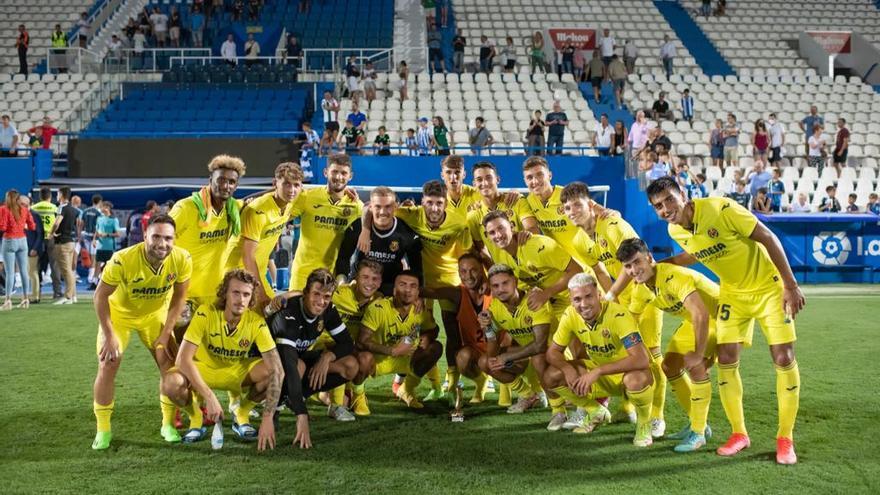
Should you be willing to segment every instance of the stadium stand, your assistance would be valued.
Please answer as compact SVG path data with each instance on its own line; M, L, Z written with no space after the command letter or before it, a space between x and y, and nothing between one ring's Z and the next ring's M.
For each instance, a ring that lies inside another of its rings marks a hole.
M8 112L18 129L22 132L39 123L44 116L49 116L58 126L62 126L64 121L100 85L100 78L96 73L86 74L31 74L26 77L20 74L0 74L0 80L5 105L4 112Z
M56 24L60 24L65 31L70 30L83 11L87 11L92 4L92 0L59 0L46 3L36 3L29 0L1 0L0 8L5 13L0 20L0 73L10 73L17 72L19 65L15 42L19 24L25 24L30 36L30 44L28 54L28 61L31 68L46 56L46 48L50 46L51 34Z

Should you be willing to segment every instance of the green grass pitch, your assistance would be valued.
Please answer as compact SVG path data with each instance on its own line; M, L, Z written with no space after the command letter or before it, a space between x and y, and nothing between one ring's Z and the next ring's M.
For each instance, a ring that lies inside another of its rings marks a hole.
M548 410L508 416L494 404L495 396L481 406L467 408L465 423L451 424L446 403L429 403L423 412L409 411L391 396L388 378L367 382L373 415L347 424L327 419L324 408L311 404L313 450L291 449L295 426L290 412L284 412L276 450L259 454L253 444L234 443L228 422L226 447L214 453L207 441L194 445L167 445L159 437L158 374L153 363L135 337L118 376L113 444L107 452L91 451L95 425L91 409L96 322L90 303L63 307L35 306L28 310L0 314L2 385L0 461L0 493L405 493L409 494L496 493L879 493L880 484L877 477L880 401L877 386L880 291L847 287L835 293L809 291L807 308L797 320L799 340L796 347L803 383L795 439L799 465L778 467L774 461L776 420L775 377L765 340L756 329L755 347L743 353L742 368L745 385L745 412L753 446L735 458L720 458L712 451L730 433L716 391L709 419L716 433L704 451L686 456L672 453L673 441L657 441L650 449L638 450L631 445L632 425L609 425L588 436L547 432ZM674 433L686 422L670 390L666 403L668 430ZM665 329L668 336L676 323L667 317Z

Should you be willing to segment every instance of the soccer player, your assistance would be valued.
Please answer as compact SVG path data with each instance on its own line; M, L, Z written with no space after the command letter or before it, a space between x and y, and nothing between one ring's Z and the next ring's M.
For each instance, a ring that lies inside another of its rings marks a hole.
M269 326L278 346L285 377L282 397L286 397L287 404L297 417L294 445L299 442L301 448L310 448L312 444L309 429L309 418L305 400L314 393L333 389L353 379L358 371L358 362L353 355L354 343L332 301L336 283L332 274L327 269L317 269L310 274L306 281L303 294L291 297L283 302L281 309L269 318ZM334 342L332 349L309 350L321 335L330 334Z
M261 281L261 286L256 290L255 303L259 308L274 296L274 292L266 277L270 255L277 243L285 226L298 211L294 204L302 190L303 174L298 164L291 162L284 162L276 167L273 180L273 190L263 194L247 205L241 212L241 234L227 259L227 269L243 268Z
M395 394L411 408L418 409L424 407L414 394L421 379L438 361L443 351L442 346L436 339L437 329L430 310L424 308L419 299L419 276L412 271L404 271L396 276L393 296L384 298L369 305L364 314L358 339L362 351L358 352L359 372L353 383L360 386L368 376L377 376L394 373L407 374L403 384ZM356 396L355 400L367 400L364 396Z
M615 280L623 275L622 265L616 258L617 249L624 240L639 237L631 225L618 216L608 215L606 209L591 199L588 186L581 182L572 182L563 189L560 196L565 211L569 218L581 231L575 245L581 253L581 257L594 269L600 283L606 291L610 289L599 265L600 261ZM665 421L664 417L666 386L666 380L661 367L662 312L654 306L646 307L638 320L640 333L652 356L651 369L654 375L655 395L651 413L652 435L657 439L665 434ZM618 295L618 300L625 308L629 308L631 289L621 291ZM615 420L621 419L625 415L632 419L631 407L624 402L620 411L615 414Z
M590 275L581 273L574 276L569 283L571 305L564 314L547 352L547 360L550 366L543 378L544 384L580 408L589 410L585 400L599 397L624 396L635 406L637 418L633 444L638 447L647 447L653 443L650 418L654 384L650 368L650 356L640 336L636 322L626 309L617 303L605 301L600 297L597 281ZM581 341L588 355L588 359L566 361L564 353L570 342L575 338ZM600 405L599 412L590 416L588 424L594 426L610 418L609 412ZM590 432L593 428L584 428L583 432Z
M754 321L759 322L769 345L776 372L776 387L779 421L777 433L777 463L792 464L797 462L793 441L793 429L799 404L800 377L794 351L795 328L793 319L805 304L804 297L792 272L778 238L752 214L727 198L701 198L688 201L675 179L662 178L650 184L646 193L658 216L669 223L669 235L686 251L669 259L673 263L685 266L698 262L703 263L720 278L720 287L718 317L716 322L719 369L719 394L733 433L726 443L716 451L721 456L732 456L751 445L746 431L742 405L743 387L739 371L739 356L742 346L751 344Z
M94 411L97 422L97 433L91 448L98 450L108 449L112 438L111 417L114 406L114 381L132 332L137 332L142 342L151 351L162 375L173 363L176 347L172 333L176 321L185 305L187 289L192 272L192 259L186 251L174 245L175 223L171 216L160 214L152 217L146 231L144 241L115 253L105 268L94 296L94 303L99 325L97 338L98 370L94 386ZM174 404L166 397L160 397L162 416L161 434L167 442L180 442L180 436L173 424Z
M471 186L464 183L466 175L463 158L459 155L451 155L444 157L441 163L441 177L447 189L447 208L461 216L466 218L471 206L479 202L481 198L478 190Z
M351 158L344 154L332 154L328 158L323 174L327 181L327 187L318 187L306 190L297 199L295 209L301 216L301 234L291 269L290 290L302 290L309 275L317 268L333 268L346 230L352 222L361 217L363 205L354 191L346 189L353 176Z
M715 319L717 315L719 286L697 271L669 263L656 263L644 241L637 238L623 240L615 256L622 264L626 274L635 282L630 301L630 312L637 318L650 303L666 312L682 318L682 322L675 331L663 358L662 369L670 384L676 397L690 420L689 425L673 437L682 441L673 449L677 452L691 452L704 446L711 431L706 423L712 393L708 369L714 364L716 348Z
M258 440L258 450L275 447L274 411L279 401L284 373L277 349L265 320L251 309L255 302L253 297L260 284L256 277L239 268L225 273L216 292L216 301L198 306L186 331L177 356L176 367L169 370L163 381L163 392L190 415L190 428L183 437L184 443L192 443L205 439L208 430L202 424L203 418L198 406L199 401L205 402L208 419L220 422L224 411L212 389L224 390L243 396L233 423L233 431L244 441ZM266 403L258 433L250 424L250 411L255 403L264 399ZM256 345L262 357L250 357L249 353L252 344Z
M488 271L488 281L492 297L488 309L479 313L479 321L487 342L485 353L479 357L478 364L480 370L507 385L519 395L519 400L506 411L512 414L521 413L541 402L541 389L538 377L546 371L545 353L550 334L552 317L546 304L535 310L530 310L525 294L518 287L518 282L512 268L503 264L495 264ZM506 345L498 344L499 336L502 332L508 334L512 340Z
M491 211L499 211L504 213L517 230L528 231L535 234L539 233L538 225L524 198L518 195L513 205L508 202L508 197L497 189L501 179L494 164L487 161L482 161L473 165L474 185L481 195L481 201L471 206L467 218L474 248L478 252L484 247L490 244L482 223L485 216Z
M389 187L379 186L371 191L369 207L364 213L364 218L355 220L345 231L335 265L334 274L346 281L353 278L354 269L360 259L370 259L383 265L383 281L380 291L387 296L391 295L396 275L408 268L421 276L422 272L422 244L418 235L403 221L394 216L398 207L396 194ZM363 230L370 234L369 252L363 253L357 249L358 239Z

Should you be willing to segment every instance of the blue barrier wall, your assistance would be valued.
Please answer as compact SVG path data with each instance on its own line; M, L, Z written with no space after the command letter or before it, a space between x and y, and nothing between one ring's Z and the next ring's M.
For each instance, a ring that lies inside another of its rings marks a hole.
M32 156L13 158L0 158L0 194L12 188L25 193L29 191L36 185L36 181L50 179L52 174L52 151L39 149Z

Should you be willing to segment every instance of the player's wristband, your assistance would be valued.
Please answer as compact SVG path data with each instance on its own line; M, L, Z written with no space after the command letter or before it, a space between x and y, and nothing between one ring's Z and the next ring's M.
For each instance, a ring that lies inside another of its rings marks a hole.
M615 296L614 292L613 291L610 291L606 292L604 296L603 295L604 300L610 302L614 300Z

